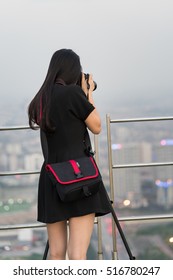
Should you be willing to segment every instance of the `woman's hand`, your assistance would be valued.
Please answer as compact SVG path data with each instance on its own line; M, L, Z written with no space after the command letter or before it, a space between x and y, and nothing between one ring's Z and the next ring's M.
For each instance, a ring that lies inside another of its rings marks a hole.
M87 97L88 98L91 93L92 95L93 89L94 91L95 85L93 79L92 74L89 74L88 82L86 78L85 79L85 75L83 72L82 74L82 88L85 93Z

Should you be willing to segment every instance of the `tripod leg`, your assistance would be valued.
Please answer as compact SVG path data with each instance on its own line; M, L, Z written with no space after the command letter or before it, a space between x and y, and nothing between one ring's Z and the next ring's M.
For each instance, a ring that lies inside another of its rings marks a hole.
M47 256L49 248L49 244L48 239L46 245L45 250L43 256L43 260L46 260L47 258Z
M112 215L114 219L114 221L116 225L118 230L123 242L128 254L130 259L132 260L136 259L132 254L132 253L130 249L124 234L121 227L115 212L110 199L109 198L109 197L105 188L104 186L104 188L106 195L109 205Z
M133 256L128 244L123 232L117 217L114 210L112 205L109 206L111 206L111 212L117 227L123 242L128 254L130 259L133 260L136 258ZM109 203L111 204L111 202Z

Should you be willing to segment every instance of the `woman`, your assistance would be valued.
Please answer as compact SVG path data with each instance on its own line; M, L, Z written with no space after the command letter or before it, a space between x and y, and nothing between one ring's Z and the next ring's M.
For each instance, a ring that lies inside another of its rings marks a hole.
M79 57L76 53L69 49L62 49L55 52L51 59L46 78L41 88L31 102L28 109L29 123L30 127L35 130L35 123L40 127L41 135L46 137L47 149L43 146L43 155L47 157L46 162L62 162L74 158L78 158L85 155L85 149L84 136L87 143L91 145L87 128L94 134L99 134L101 130L101 121L97 110L95 107L92 95L95 85L91 75L89 75L89 90L83 72L81 84L79 82L82 70ZM38 221L46 223L49 243L49 259L54 260L64 260L67 253L70 260L85 260L93 229L94 221L95 216L100 216L109 213L110 211L106 201L102 187L96 194L88 198L73 202L62 202L60 199L45 170L45 163L44 161L40 174L38 196ZM67 220L69 223L69 240L67 240ZM41 137L41 144L44 138Z

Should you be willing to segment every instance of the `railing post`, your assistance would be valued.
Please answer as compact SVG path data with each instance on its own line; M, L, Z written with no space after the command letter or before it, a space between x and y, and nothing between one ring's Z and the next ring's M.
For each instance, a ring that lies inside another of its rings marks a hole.
M102 241L102 234L101 221L101 217L97 217L97 227L98 243L98 258L99 260L103 260L103 256ZM95 159L98 166L99 166L99 162L98 149L99 151L98 146L98 136L96 135L94 135L94 141L95 153L96 151L95 155Z
M111 137L110 120L110 116L108 115L106 115L107 133L107 137L108 153L108 157L109 173L110 191L110 198L114 206L114 193L113 176L113 170L112 165L113 167L112 158L112 148ZM116 227L113 218L112 219L112 239L113 245L112 258L113 260L118 259L117 247L116 236Z

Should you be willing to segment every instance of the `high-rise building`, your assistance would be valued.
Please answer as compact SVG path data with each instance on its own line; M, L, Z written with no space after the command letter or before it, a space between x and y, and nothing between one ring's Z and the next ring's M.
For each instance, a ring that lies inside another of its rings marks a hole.
M142 202L141 183L146 177L151 179L153 177L149 171L144 172L144 168L134 168L124 168L115 170L114 175L115 199L126 200L130 200L132 207L139 207ZM112 145L113 162L115 165L122 164L130 164L147 163L151 162L152 156L152 148L151 144L146 142L140 143L115 144Z

